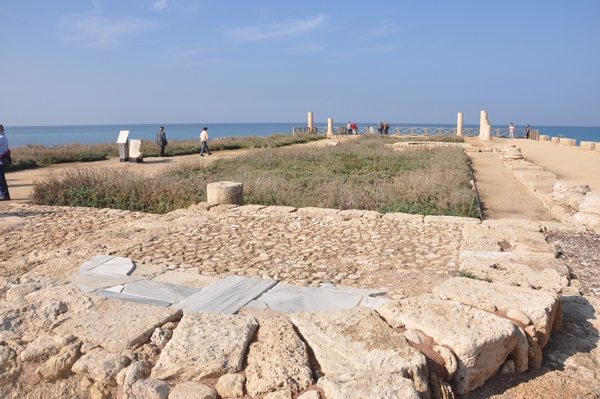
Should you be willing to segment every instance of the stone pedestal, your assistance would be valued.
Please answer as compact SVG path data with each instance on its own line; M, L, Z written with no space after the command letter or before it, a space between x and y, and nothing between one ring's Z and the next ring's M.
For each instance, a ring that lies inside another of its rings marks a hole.
M480 131L479 138L482 140L492 140L491 135L491 126L489 122L488 117L487 111L483 110L481 111L480 120Z
M459 112L457 116L457 136L463 136L463 113L461 112Z
M559 141L560 144L564 146L576 146L576 141L575 139L565 138L560 138Z
M328 122L327 133L326 132L327 137L332 137L335 135L333 127L333 118L328 118Z
M581 141L580 144L580 149L584 150L588 150L592 151L595 150L596 144L595 142Z
M546 135L540 135L539 137L539 141L544 141L549 142L550 140L550 136Z
M559 142L560 138L558 137L552 137L551 140L552 144L556 144L555 145L559 144Z
M309 134L311 134L315 133L314 127L314 123L313 112L308 112L308 126Z
M210 183L207 186L207 202L212 205L232 204L237 205L244 205L243 190L243 184L229 181Z

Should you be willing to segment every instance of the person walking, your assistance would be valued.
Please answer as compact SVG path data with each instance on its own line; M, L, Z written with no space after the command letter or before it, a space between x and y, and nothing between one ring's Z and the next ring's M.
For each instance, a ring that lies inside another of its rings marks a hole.
M514 124L511 122L509 126L509 138L513 139L514 138L514 134L515 128Z
M202 145L200 153L201 156L204 156L203 152L207 152L210 157L211 153L208 147L208 141L210 141L208 134L208 128L204 126L203 130L200 135L201 145Z
M167 146L168 142L166 138L166 134L162 125L156 135L156 140L157 144L160 148L159 155L159 157L163 157L165 148Z
M5 175L5 167L10 165L10 151L8 147L8 142L5 135L3 125L0 125L0 201L10 200L10 196L9 194L8 187Z
M526 134L526 138L529 139L530 137L530 126L528 125L526 125L526 129L525 130Z

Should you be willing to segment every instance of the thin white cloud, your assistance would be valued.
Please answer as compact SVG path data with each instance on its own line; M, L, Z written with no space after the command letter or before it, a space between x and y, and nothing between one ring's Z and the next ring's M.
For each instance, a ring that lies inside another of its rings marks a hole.
M167 0L158 0L153 3L152 10L156 11L160 11L164 10L167 6Z
M323 24L326 18L322 14L316 17L308 20L292 20L284 22L279 22L267 25L242 27L230 30L226 34L228 39L235 42L240 42L257 41L277 37L293 35L299 34L316 28Z
M299 54L315 52L322 51L323 47L319 45L297 45L290 47L287 51L287 53L292 54Z
M156 27L157 22L153 21L130 17L124 17L113 19L102 16L98 8L96 10L85 13L66 16L61 19L60 26L68 32L63 39L64 42L75 42L87 47L106 47L118 44L123 37L134 35L149 31Z
M357 56L361 55L370 54L389 53L397 50L401 47L397 45L389 45L385 46L377 46L366 48L345 52L341 52L336 54L338 56Z

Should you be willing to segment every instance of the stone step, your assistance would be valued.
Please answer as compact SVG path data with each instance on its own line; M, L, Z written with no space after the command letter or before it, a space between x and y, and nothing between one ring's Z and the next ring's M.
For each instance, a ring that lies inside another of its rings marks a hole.
M195 312L234 314L242 307L275 285L278 281L234 276L230 276L215 284L192 295L178 303L171 305L175 308L182 309L184 313Z

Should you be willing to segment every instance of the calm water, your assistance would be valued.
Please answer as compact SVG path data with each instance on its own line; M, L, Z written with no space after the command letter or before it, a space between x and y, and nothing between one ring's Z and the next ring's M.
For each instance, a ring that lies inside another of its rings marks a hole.
M130 130L129 139L155 140L159 125L151 124L118 125L23 126L5 126L6 133L11 147L24 146L30 144L39 144L47 146L62 145L71 143L94 144L106 142L116 142L120 130ZM216 123L203 125L199 124L164 124L168 140L198 139L203 126L208 126L211 139L222 137L266 136L276 133L292 134L292 127L305 127L307 122L297 123ZM530 127L539 130L539 134L554 137L561 135L581 141L589 141L600 142L600 127L535 126ZM456 127L449 124L410 124L390 123L391 127L405 126L424 127ZM376 123L357 123L358 127L376 126ZM327 123L314 123L321 128L325 128ZM478 125L465 125L464 127L478 128ZM517 126L518 131L523 130L525 126ZM491 126L495 128L500 127L504 129L508 126Z

